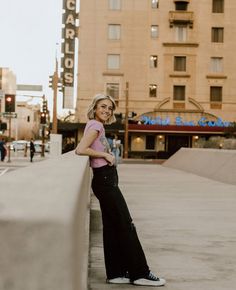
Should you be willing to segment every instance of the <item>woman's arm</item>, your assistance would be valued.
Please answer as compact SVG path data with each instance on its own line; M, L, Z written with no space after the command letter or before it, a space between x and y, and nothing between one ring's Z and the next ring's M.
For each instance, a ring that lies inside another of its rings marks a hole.
M75 153L79 155L86 155L95 158L103 158L107 160L111 165L113 165L115 161L115 159L113 155L106 152L100 152L90 148L90 146L98 136L98 131L94 130L89 130L82 138L80 142L77 146L75 150Z

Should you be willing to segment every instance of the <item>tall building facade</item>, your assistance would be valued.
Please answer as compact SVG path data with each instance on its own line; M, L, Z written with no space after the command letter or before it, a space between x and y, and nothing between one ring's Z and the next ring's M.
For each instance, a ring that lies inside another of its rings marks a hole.
M78 84L76 114L78 122L86 122L86 110L91 99L99 91L113 96L118 106L117 113L125 113L126 95L128 93L128 107L130 112L135 112L138 124L129 124L129 152L154 152L162 151L173 153L182 146L189 147L195 147L200 138L208 138L212 135L222 135L230 123L236 121L236 60L235 56L236 46L236 24L234 20L236 16L236 1L230 0L121 0L80 0L79 24ZM128 83L128 92L125 87Z

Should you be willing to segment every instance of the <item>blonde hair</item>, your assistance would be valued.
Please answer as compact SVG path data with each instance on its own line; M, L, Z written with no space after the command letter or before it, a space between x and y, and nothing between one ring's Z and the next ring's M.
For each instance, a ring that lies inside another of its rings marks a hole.
M95 95L93 100L91 104L88 109L87 114L88 119L90 120L95 119L95 112L98 102L102 100L110 100L112 104L112 113L110 117L106 122L105 124L110 124L115 122L116 120L114 113L115 109L116 109L116 105L114 100L111 96L102 94L99 94Z

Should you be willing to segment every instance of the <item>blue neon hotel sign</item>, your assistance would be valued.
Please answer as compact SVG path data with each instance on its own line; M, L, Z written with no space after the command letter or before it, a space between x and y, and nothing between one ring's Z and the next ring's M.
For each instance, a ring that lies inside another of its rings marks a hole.
M231 122L224 121L220 118L214 121L208 121L206 117L202 117L197 121L185 121L181 118L183 117L176 117L173 125L182 126L196 126L207 127L205 126L212 127L227 127L231 126ZM169 117L163 118L159 117L153 118L146 116L142 116L141 119L144 125L163 125L163 126L167 125L171 125L170 119Z

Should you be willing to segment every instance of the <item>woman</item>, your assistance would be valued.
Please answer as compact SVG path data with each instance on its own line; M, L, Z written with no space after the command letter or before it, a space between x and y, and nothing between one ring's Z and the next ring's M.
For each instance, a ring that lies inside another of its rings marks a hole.
M87 116L89 120L85 128L83 137L77 147L75 152L79 155L86 155L90 157L90 164L93 170L92 188L95 195L98 199L101 207L103 226L103 234L104 254L107 278L108 283L118 284L131 283L135 285L158 286L164 286L165 280L157 277L150 272L143 250L138 238L137 233L124 198L118 186L118 177L115 165L115 158L110 149L105 136L104 124L110 124L115 121L114 111L116 107L114 100L110 96L106 96L102 94L97 94L94 99L88 110Z
M114 138L112 141L112 152L115 157L115 165L118 166L119 162L120 151L121 141L122 140L119 140L117 135L115 133Z

